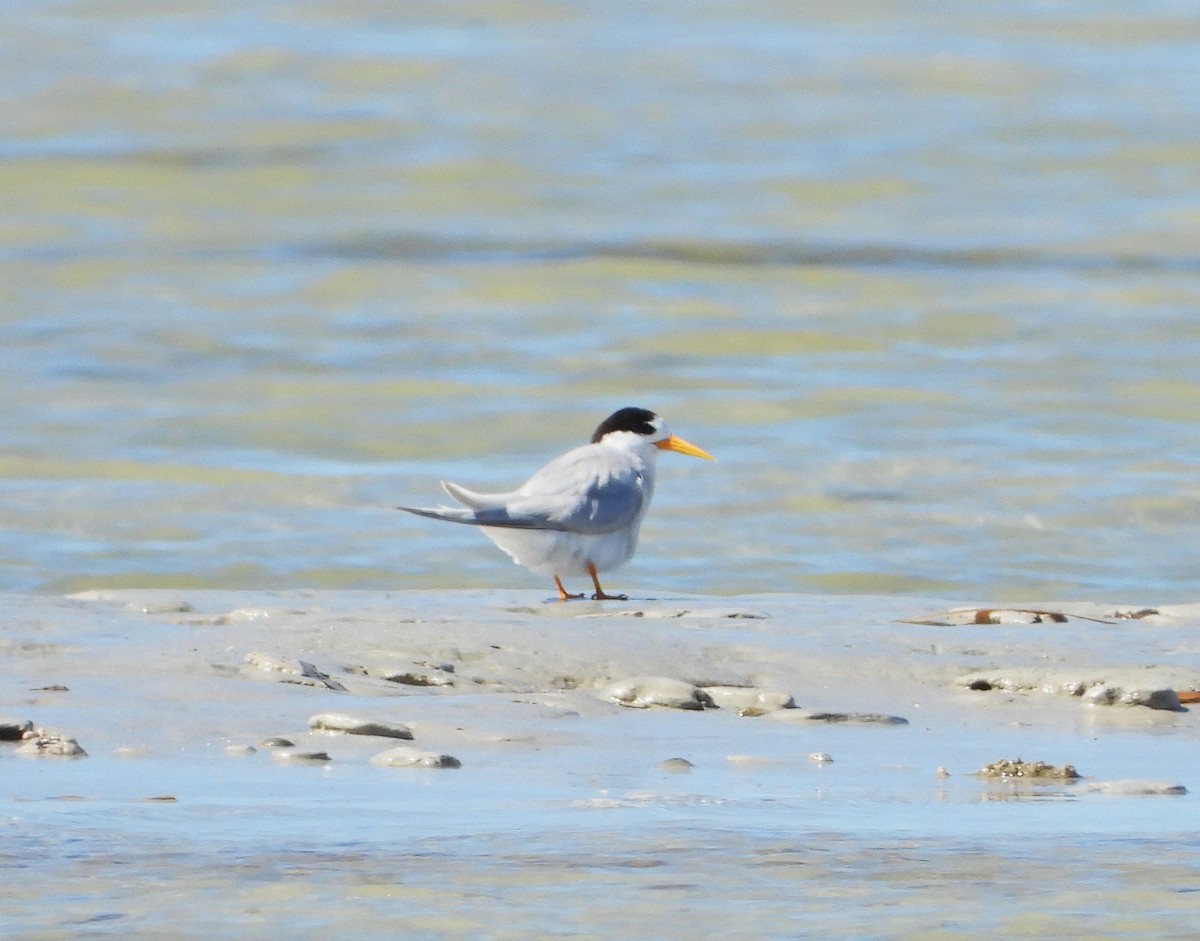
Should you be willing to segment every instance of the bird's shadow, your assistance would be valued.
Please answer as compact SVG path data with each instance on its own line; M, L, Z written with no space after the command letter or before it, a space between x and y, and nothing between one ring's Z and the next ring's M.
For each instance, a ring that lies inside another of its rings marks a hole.
M599 599L589 596L573 596L564 599L556 596L545 597L543 603L547 605L580 605L584 604L597 606L601 606L608 602L635 603L645 603L656 602L661 599L650 597L636 597L623 595Z

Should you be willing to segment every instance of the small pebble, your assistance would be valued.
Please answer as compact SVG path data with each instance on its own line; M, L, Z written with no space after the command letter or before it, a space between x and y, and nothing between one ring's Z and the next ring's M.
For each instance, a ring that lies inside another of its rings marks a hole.
M291 740L285 737L279 736L274 736L263 740L260 744L261 747L270 749L291 748L295 748L295 743Z
M326 751L276 750L272 756L278 760L293 763L313 763L328 762L332 759Z
M407 740L413 739L413 733L409 727L400 723L369 720L344 714L330 713L323 713L311 716L308 723L311 730L323 732L386 737Z
M733 711L742 716L760 716L777 710L795 708L794 698L785 692L751 687L723 686L705 686L700 689L710 698L716 707Z
M655 706L688 710L701 710L713 705L711 698L699 688L687 682L665 677L640 676L614 683L601 690L602 697L632 708L648 708Z
M0 719L0 740L5 741L19 741L23 739L26 733L32 731L33 725L31 721L8 718Z
M683 758L676 757L662 761L658 766L660 770L675 773L686 773L691 771L694 767L693 763Z
M1086 691L1083 695L1084 701L1096 705L1139 705L1154 709L1172 711L1184 711L1177 693L1172 689L1125 688L1120 686L1100 685Z
M75 739L62 736L55 733L43 732L27 738L15 750L17 755L41 757L82 758L88 755Z
M808 755L809 760L820 764L827 763L832 763L834 759L829 754L822 752L815 752Z
M445 687L454 685L454 679L443 674L414 670L404 671L384 671L379 674L379 678L385 681L403 685L419 687Z
M247 744L230 744L225 747L225 752L232 756L246 756L255 754L257 750L254 746Z
M438 768L458 768L462 766L460 760L449 755L423 751L410 746L398 746L377 754L370 759L371 763L379 766L390 767Z

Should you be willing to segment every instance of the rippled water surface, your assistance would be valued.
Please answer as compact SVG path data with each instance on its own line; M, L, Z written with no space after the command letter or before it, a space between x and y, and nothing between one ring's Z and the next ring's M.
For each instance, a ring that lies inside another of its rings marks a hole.
M638 557L605 586L624 591L863 593L993 601L1052 597L1150 604L1197 600L1200 480L1200 24L1192 2L904 3L515 2L11 0L0 34L0 592L59 593L91 588L547 588L474 532L397 514L394 505L438 502L441 476L481 489L510 487L622 405L647 405L721 460L716 465L666 455ZM832 934L956 932L979 911L943 895L929 903L946 918L875 920L890 878L907 898L920 890L919 866L956 872L963 854L979 863L965 897L985 906L997 881L1015 898L1054 879L1037 865L1007 882L1028 830L989 844L943 833L924 851L897 835L849 839L815 859L788 834L757 830L758 822L731 821L732 856L706 855L710 835L656 816L653 846L560 844L524 846L518 824L443 860L441 885L465 915L435 936L465 937L481 930L511 860L528 853L514 896L544 925L545 874L569 858L593 905L634 872L643 892L634 915L593 909L598 923L639 929L676 903L704 908L720 931L751 923L714 906L706 885L727 884L735 904L753 911L760 877L785 894L802 881ZM1067 888L1045 903L1084 920L1023 914L991 927L1013 936L1128 933L1167 938L1180 896L1148 849L1128 850L1119 834L1087 848L1132 860L1090 887L1128 901L1139 922ZM303 872L336 871L323 911L386 897L393 871L374 850L333 863L305 843ZM296 871L291 839L249 863L267 888L200 880L183 907L237 890L244 916L224 933L253 932L266 898L299 900L269 875ZM136 835L119 850L137 873L209 871L242 864L194 823L198 854L175 857ZM1065 833L1049 851L1086 883L1087 861ZM81 906L87 931L129 930L94 904ZM36 936L61 937L71 919L24 923ZM326 924L300 919L295 936L328 935ZM755 936L796 935L786 918ZM97 874L97 897L119 890Z
M435 501L442 475L484 488L511 486L623 404L649 405L722 459L715 467L669 458L638 560L616 581L697 591L935 591L947 595L1194 598L1200 329L1200 28L1188 3L947 5L613 4L172 3L17 2L1 28L0 333L1 588L55 591L105 585L444 587L536 585L476 533L399 516L392 504Z

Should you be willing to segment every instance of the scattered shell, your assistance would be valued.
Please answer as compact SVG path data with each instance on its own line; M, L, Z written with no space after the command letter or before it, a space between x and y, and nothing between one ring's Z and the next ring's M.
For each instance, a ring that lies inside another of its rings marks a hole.
M943 766L939 766L936 772L936 778L943 779L948 778L950 774L947 769Z
M1063 780L1074 780L1081 777L1072 765L1057 767L1041 761L1033 762L1026 762L1018 758L1017 760L1002 759L982 767L977 774L982 777L1022 779Z
M20 741L29 732L33 731L33 723L29 721L8 718L0 719L0 741Z
M374 721L344 714L322 713L311 716L308 723L310 730L321 732L376 736L409 740L413 739L413 733L409 727L400 723Z
M1050 676L1027 670L1012 670L999 674L968 674L957 678L957 685L976 691L1036 692L1077 697L1093 705L1119 705L1142 706L1157 710L1182 711L1180 696L1171 688L1138 686L1134 677L1128 684L1098 678Z
M444 768L461 768L461 762L453 756L424 751L411 746L398 746L377 754L370 759L372 764L387 767Z
M23 756L77 758L86 757L87 753L78 743L75 739L62 736L56 733L42 731L37 734L26 738L15 750L16 754Z
M753 687L723 686L705 686L700 688L718 708L731 710L742 716L759 716L781 709L796 708L793 697L784 692Z
M661 770L674 773L686 773L691 771L694 767L693 763L683 758L676 757L676 758L667 759L659 763L658 767Z
M1114 623L1110 620L1078 614L1051 610L1027 608L979 608L967 607L954 609L913 618L901 619L901 623L937 626L951 626L1001 624L1065 623L1072 619L1101 623Z
M255 754L257 750L254 746L247 744L230 744L225 747L225 752L232 756L246 756Z
M1184 711L1178 696L1174 689L1133 689L1110 685L1098 685L1083 693L1083 700L1094 705L1139 705L1154 709L1173 711Z
M260 744L261 747L270 749L289 748L294 748L295 744L292 740L281 736L274 736L263 740Z
M329 754L323 751L308 751L284 749L273 752L273 758L290 763L318 763L331 761Z
M701 710L713 705L711 698L701 689L687 682L665 677L640 676L614 683L601 690L602 697L632 708L648 708L652 706L690 710Z
M816 763L831 763L835 760L828 754L823 752L815 752L808 755L808 759Z
M337 691L346 691L346 687L338 681L333 679L311 663L286 657L277 657L259 652L250 652L244 658L246 663L263 671L279 673L284 676L283 682L295 683L299 685L320 686Z

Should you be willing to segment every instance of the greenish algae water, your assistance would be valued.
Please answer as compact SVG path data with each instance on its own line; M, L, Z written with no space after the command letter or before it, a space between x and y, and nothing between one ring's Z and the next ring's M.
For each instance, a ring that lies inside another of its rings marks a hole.
M546 587L471 531L404 517L393 506L438 500L440 477L483 488L511 486L622 405L646 405L721 459L716 466L667 458L637 558L605 583L633 595L795 593L861 629L857 599L887 594L904 615L925 596L990 604L1039 597L1151 606L1196 600L1200 331L1199 25L1188 3L949 4L474 3L13 0L0 26L0 589L5 608L85 589L440 589L466 600L523 590L528 618ZM507 754L434 790L418 778L227 763L211 713L232 687L181 684L161 726L207 725L213 750L125 759L104 748L81 764L24 764L6 818L4 906L25 938L318 936L406 932L427 937L809 936L1189 937L1196 886L1196 833L1171 800L992 794L958 776L983 740L990 760L1028 746L1027 726L946 731L932 743L962 760L939 786L927 767L869 771L905 763L896 739L844 730L756 774L725 767L725 754L752 750L744 724L699 736L662 717L599 726L582 766L514 764ZM143 725L144 662L101 680L73 674L62 702L46 691L18 611L4 622L4 710L79 719L94 741ZM1186 713L1166 730L1077 727L1035 742L1094 759L1131 749L1165 774L1189 767ZM710 761L699 784L665 784L654 764L686 740ZM110 626L99 651L195 641L141 623ZM38 622L70 628L63 648L81 645L95 614L69 605ZM1142 625L1080 636L1121 663ZM1151 632L1148 651L1187 669L1196 652ZM73 710L71 695L117 710L109 727ZM838 752L823 771L804 757L818 747Z

